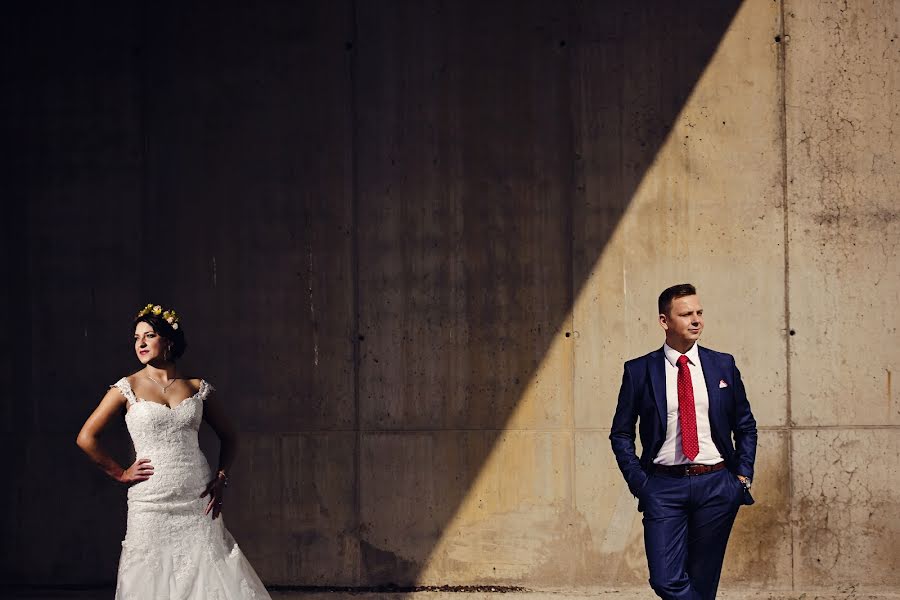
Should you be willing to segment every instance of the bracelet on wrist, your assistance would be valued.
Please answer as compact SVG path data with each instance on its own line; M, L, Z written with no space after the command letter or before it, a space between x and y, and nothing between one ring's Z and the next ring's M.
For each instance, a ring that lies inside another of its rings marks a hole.
M217 479L221 479L223 481L223 485L226 487L228 486L229 480L227 475L224 470L220 469L219 471L218 469L217 476L216 474Z

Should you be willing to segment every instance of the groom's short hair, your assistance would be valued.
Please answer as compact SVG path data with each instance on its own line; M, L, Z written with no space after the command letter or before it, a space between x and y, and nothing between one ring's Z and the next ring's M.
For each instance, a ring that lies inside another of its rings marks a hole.
M659 296L658 301L658 306L659 314L663 314L668 316L673 301L678 298L686 296L696 295L696 288L691 284L686 283L675 285L665 289Z

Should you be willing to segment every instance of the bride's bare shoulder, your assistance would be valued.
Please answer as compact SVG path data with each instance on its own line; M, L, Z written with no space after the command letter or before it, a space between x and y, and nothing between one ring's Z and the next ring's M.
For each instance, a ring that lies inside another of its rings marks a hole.
M136 383L137 373L133 373L122 377L114 383L110 385L103 399L107 399L116 400L125 403L134 395L134 388Z
M184 377L185 381L187 382L191 389L193 393L199 392L202 386L203 379L195 377Z

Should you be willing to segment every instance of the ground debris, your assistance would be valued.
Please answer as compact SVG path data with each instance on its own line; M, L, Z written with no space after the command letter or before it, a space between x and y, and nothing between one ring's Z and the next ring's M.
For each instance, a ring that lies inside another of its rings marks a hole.
M266 586L270 591L295 592L330 593L359 594L382 593L404 593L427 592L458 593L515 593L532 592L528 588L517 586L489 585L437 585L403 586L389 583L375 586Z

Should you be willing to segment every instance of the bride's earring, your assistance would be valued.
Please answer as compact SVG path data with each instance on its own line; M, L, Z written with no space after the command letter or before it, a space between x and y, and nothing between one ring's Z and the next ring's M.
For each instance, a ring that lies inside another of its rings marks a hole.
M164 354L164 360L167 362L171 361L170 360L172 347L169 343L166 347Z

